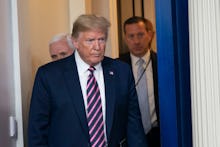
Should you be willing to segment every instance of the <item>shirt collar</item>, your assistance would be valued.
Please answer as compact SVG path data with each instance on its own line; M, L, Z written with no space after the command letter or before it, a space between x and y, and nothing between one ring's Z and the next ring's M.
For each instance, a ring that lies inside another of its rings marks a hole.
M131 53L130 53L132 64L133 65L137 65L137 61L141 58L134 55ZM145 62L146 64L150 59L150 50L148 50L145 55L141 57Z
M78 72L83 74L84 73L88 72L88 67L89 69L90 65L83 61L79 54L77 50L75 50L75 57L76 63L78 70ZM97 71L101 70L101 62L99 63L98 64L94 66L96 70Z

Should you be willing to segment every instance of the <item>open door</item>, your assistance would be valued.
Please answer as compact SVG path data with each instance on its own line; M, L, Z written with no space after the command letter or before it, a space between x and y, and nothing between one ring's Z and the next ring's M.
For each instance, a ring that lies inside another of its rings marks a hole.
M15 28L17 27L16 23L16 19L14 19L16 15L14 12L16 12L16 5L15 1L7 0L0 0L0 16L1 14L0 29L1 34L0 37L0 146L5 147L22 147L23 145L22 117L21 110L20 82L20 77L19 72L20 74L19 65L19 54L16 54L16 46L19 47L16 43L16 37L17 33Z

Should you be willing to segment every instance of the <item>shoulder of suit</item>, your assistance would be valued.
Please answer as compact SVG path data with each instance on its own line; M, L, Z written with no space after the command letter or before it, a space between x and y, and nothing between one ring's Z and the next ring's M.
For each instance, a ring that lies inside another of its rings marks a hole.
M130 53L128 51L127 53L121 54L119 55L119 59L130 58Z
M127 63L120 60L118 59L120 58L112 59L114 58L104 57L104 59L102 63L104 66L107 65L116 66L114 67L121 68L126 67L129 65Z
M151 54L151 58L155 58L156 60L157 56L157 53L155 51L151 50L150 52Z
M129 51L128 53L120 54L118 59L129 64L131 64L131 59Z
M43 65L38 68L40 68L46 70L51 70L55 71L59 70L57 71L61 70L60 71L65 69L68 68L72 68L74 66L73 63L74 61L75 63L75 59L72 57L75 57L71 55L71 56L55 61L50 62Z
M156 52L155 51L151 49L150 52L152 54L156 55L158 53Z

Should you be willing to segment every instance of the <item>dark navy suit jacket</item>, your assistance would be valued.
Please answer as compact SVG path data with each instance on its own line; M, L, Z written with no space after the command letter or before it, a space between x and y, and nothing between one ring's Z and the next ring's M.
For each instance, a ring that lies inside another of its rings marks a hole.
M28 139L29 147L90 147L87 121L82 93L79 80L74 54L69 57L53 62L47 64L39 68L36 75L32 96L30 108L29 118ZM145 138L139 110L137 97L132 72L129 66L123 62L105 57L102 62L104 76L106 105L106 131L108 143L108 147L116 147L122 145L122 146L139 147L146 147Z

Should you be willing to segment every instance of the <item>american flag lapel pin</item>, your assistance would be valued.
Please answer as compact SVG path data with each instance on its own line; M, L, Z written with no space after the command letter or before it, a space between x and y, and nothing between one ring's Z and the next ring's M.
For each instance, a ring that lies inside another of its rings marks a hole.
M114 72L113 71L109 71L110 76L111 75L114 75Z

